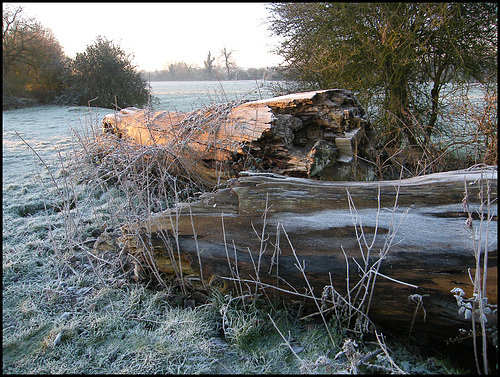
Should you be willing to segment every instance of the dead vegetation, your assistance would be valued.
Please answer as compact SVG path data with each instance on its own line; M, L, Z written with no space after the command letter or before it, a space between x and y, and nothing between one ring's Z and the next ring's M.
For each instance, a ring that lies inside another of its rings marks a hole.
M74 132L82 150L73 156L68 170L72 171L72 177L64 180L61 190L69 201L79 198L74 206L67 205L63 210L67 225L63 233L53 237L59 251L56 272L42 271L53 277L50 283L30 287L29 296L23 295L15 304L23 309L17 313L11 309L4 310L4 328L7 332L4 342L4 372L163 373L457 373L445 362L408 353L388 341L376 330L369 317L370 304L380 265L389 252L395 235L404 218L394 216L393 225L382 250L373 250L373 240L367 238L351 197L349 203L364 265L359 265L360 275L347 277L347 294L340 294L334 285L325 286L321 296L314 296L312 290L303 294L281 284L274 287L296 296L298 303L307 297L317 304L317 313L303 316L299 305L286 307L259 293L266 286L259 279L260 257L266 248L265 228L254 231L260 246L257 259L251 259L255 269L254 279L246 280L239 277L237 260L232 264L229 257L235 245L227 243L228 267L232 274L226 278L236 282L236 291L220 294L225 281L214 281L208 288L198 277L183 270L178 233L164 234L164 241L170 251L171 278L159 274L151 255L144 254L140 260L127 252L119 241L120 227L134 224L179 203L192 201L209 187L198 173L200 161L189 159L183 148L189 139L189 130L207 119L194 112L182 123L184 139L174 145L142 145L126 143L115 135L104 134L93 124L87 129ZM210 107L214 124L236 104ZM149 250L148 229L136 232L134 241L143 243L143 250ZM388 160L395 161L404 151L396 151L377 167L381 175L387 172ZM26 353L35 359L36 368L20 354L29 339L35 340ZM421 175L431 170L419 156L414 163ZM285 228L282 224L278 230L282 241L294 250ZM297 266L308 284L306 268L295 253ZM484 320L480 318L483 351L486 331ZM7 287L9 300L14 300L15 286ZM16 335L16 330L27 321L28 329ZM406 163L396 162L399 171L408 169ZM415 296L416 311L425 309ZM483 275L475 284L480 287L487 277ZM82 218L92 225L82 230ZM174 230L177 219L174 214L170 219ZM74 364L74 355L79 355L82 361ZM489 214L486 222L480 226L489 226L491 218ZM17 367L12 360L23 360ZM478 266L483 262L478 251ZM483 359L483 371L488 370ZM193 294L202 291L205 296Z
M179 148L175 154L170 145L134 145L123 143L114 136L107 135L103 136L97 133L94 141L84 143L91 153L85 156L86 163L91 163L94 169L86 169L87 173L93 171L95 175L93 179L106 187L118 187L124 191L124 197L128 205L125 211L127 218L120 225L131 224L147 217L152 213L162 211L181 201L193 200L197 193L205 191L206 187L196 176L191 164L186 164ZM389 233L383 250L373 260L373 241L367 240L359 221L355 220L360 252L366 264L358 267L363 271L354 287L348 289L347 295L340 295L334 286L326 286L321 297L314 297L310 291L307 295L318 303L318 311L333 347L339 347L339 343L330 332L326 315L336 322L336 330L358 340L363 338L363 334L374 333L375 326L370 326L369 313L371 294L375 286L378 268L389 251L392 237ZM194 290L209 296L225 285L224 281L215 281L208 288L195 272L183 271L178 235L175 231L171 234L164 234L162 238L170 251L171 278L161 275L155 267L156 262L150 253L133 257L129 254L127 262L121 264L128 267L128 277L145 282L156 282L158 287L176 286L190 306L206 303L205 298L198 302L190 296ZM239 278L237 261L229 266L232 275L227 278L236 282L235 296L228 296L229 302L221 308L223 333L226 327L227 310L233 302L240 302L243 309L253 307L258 299L257 292L265 286L259 282L260 259L251 260L255 267L255 278L250 281ZM151 232L145 229L136 235L134 242L142 243L142 250L152 250L146 245L152 241L148 236ZM261 244L260 256L265 247L264 239L265 229L255 232ZM422 305L422 298L414 297L416 306L415 313L426 310ZM298 295L301 300L305 298L291 287L281 288L292 294ZM107 138L106 142L112 143L113 147L102 150L102 137ZM404 216L398 220L394 219L394 235L403 221ZM280 232L293 250L285 228L281 227ZM351 198L350 209L354 219L358 216ZM348 369L355 372L360 365L359 360ZM88 157L95 155L95 149L99 150L99 160L93 160ZM103 248L95 244L94 253L103 256L97 252ZM227 244L228 258L234 245ZM220 110L221 116L227 114L228 107ZM197 118L195 114L191 121L202 121L206 118ZM176 224L176 216L172 214L170 222ZM396 367L390 363L387 372ZM297 260L297 268L301 268L300 260ZM396 281L396 284L407 284L402 281ZM352 282L347 281L348 286L353 286ZM303 321L314 316L306 316ZM370 364L365 361L365 367ZM121 253L125 254L122 246ZM373 370L378 368L369 366Z

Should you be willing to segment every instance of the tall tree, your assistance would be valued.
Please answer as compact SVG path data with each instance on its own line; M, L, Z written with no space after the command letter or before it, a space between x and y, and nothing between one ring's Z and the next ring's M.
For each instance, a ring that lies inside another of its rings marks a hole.
M428 141L434 130L442 94L441 90L446 83L471 80L485 80L487 73L496 72L497 38L497 4L489 3L272 3L271 8L271 31L284 39L276 52L285 58L288 78L309 89L340 87L352 90L367 107L378 106L380 117L377 123L385 125L386 142L395 146L402 144L404 135L411 145L421 144ZM419 111L424 108L432 110L428 112Z
M490 78L491 73L497 74L497 37L498 5L494 3L479 3L475 4L457 3L441 3L435 4L423 3L419 5L428 16L422 32L421 52L418 63L422 69L423 76L420 81L426 80L432 83L432 88L430 92L431 111L426 132L430 138L437 120L440 96L441 91L446 83L459 80L465 81L472 80L482 82Z
M23 10L20 6L14 10L7 6L3 14L3 57L2 61L3 75L3 89L7 95L33 98L45 102L52 100L62 91L63 85L62 79L66 68L66 60L62 48L49 29L45 28L35 20L23 17Z
M236 67L236 64L234 60L233 55L234 51L232 50L227 50L225 46L221 51L221 52L220 56L226 69L227 74L227 78L230 80L232 78L231 73L231 68Z
M215 59L216 58L211 56L211 52L209 50L207 58L204 62L205 70L206 70L207 78L211 80L213 79L213 63Z

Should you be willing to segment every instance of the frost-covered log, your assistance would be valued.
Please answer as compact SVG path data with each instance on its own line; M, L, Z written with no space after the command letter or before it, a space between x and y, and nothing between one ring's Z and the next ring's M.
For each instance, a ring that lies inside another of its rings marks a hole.
M369 159L365 149L371 128L364 111L352 94L346 90L332 89L287 95L253 102L215 106L187 113L176 113L163 111L151 112L134 108L128 108L114 114L107 115L103 120L103 131L142 145L166 145L174 156L205 182L215 184L236 176L241 171L248 170L324 180L371 180L374 176L371 166L363 161Z
M196 289L203 290L210 286L226 291L231 289L237 293L246 290L294 301L303 301L308 309L317 310L312 296L318 298L318 304L339 311L348 309L345 299L366 313L375 322L406 331L423 332L441 339L456 336L459 328L470 328L471 321L460 314L452 289L456 287L463 289L466 298L472 297L473 287L469 275L474 276L475 265L473 233L481 243L481 255L488 251L486 294L491 305L497 303L497 169L439 173L398 181L366 182L327 182L268 174L246 172L237 179L229 180L227 188L204 194L198 202L179 204L171 210L151 216L147 221L122 227L121 242L137 262L136 278L141 279L148 275L167 280L181 277ZM472 228L466 226L468 216L462 206L466 184L469 207L472 214ZM489 324L496 324L496 313L489 316ZM489 190L491 206L487 205Z

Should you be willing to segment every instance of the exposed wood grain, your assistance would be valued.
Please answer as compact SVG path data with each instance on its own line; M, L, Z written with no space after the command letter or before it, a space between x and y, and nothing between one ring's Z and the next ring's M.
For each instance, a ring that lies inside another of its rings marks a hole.
M470 328L470 321L459 315L455 297L449 292L455 287L463 288L467 297L472 297L472 285L468 275L469 267L473 275L475 263L471 233L465 225L466 216L462 204L465 184L467 184L471 209L476 213L473 223L475 235L488 245L488 273L487 296L493 305L497 302L497 172L491 169L447 172L397 181L371 182L326 182L268 174L245 172L240 178L229 180L227 188L203 195L198 202L180 204L171 210L153 216L145 222L122 227L122 240L128 251L141 261L148 251L165 278L179 272L177 255L181 255L183 274L198 279L198 288L221 283L222 290L235 289L233 279L238 275L241 280L262 282L258 290L262 293L264 287L274 286L308 295L306 282L296 263L303 265L314 295L320 298L325 286L332 284L341 295L347 295L347 272L351 289L359 279L363 267L381 263L368 316L376 322L409 332L417 304L409 298L416 293L423 298L425 312L421 309L417 312L413 329L440 338L457 336L458 328ZM486 188L490 184L492 205L488 233L484 219L480 231L477 216L480 187ZM301 296L291 296L267 287L267 294L278 294L286 300L302 300ZM248 290L255 290L255 283L246 283ZM380 254L389 249L388 253L379 262ZM496 314L490 318L490 323L496 323ZM305 302L314 308L312 299ZM366 236L366 243L361 237L361 231ZM369 257L367 247L372 244Z
M160 145L168 148L178 158L192 161L191 165L206 182L212 184L237 176L239 172L246 170L262 171L323 180L371 180L374 176L370 163L363 162L369 157L364 149L371 131L371 126L363 109L349 91L332 89L295 94L239 104L214 106L187 113L171 113L164 111L153 112L134 108L128 108L116 113L107 115L103 120L103 131L115 135L124 140L141 145Z

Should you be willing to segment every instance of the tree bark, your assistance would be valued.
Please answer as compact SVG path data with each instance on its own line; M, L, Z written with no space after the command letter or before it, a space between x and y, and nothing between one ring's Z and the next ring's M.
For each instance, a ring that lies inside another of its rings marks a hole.
M187 113L171 113L164 111L151 112L133 108L125 109L118 113L107 115L103 121L103 131L139 145L153 145L167 149L172 156L190 168L194 176L200 177L203 182L213 186L223 181L237 176L240 171L249 170L324 180L374 180L374 173L367 147L372 130L364 111L350 92L338 89L301 93L244 103L237 106L222 105Z
M375 323L406 332L422 332L440 340L457 336L460 328L471 329L471 321L458 312L457 302L451 290L457 286L465 291L465 298L473 297L473 289L468 270L474 276L475 261L472 234L481 239L481 259L487 254L487 274L486 294L490 304L497 304L497 169L439 173L398 181L368 182L326 182L268 174L244 172L238 179L229 180L226 188L202 195L199 201L179 204L173 209L151 216L147 221L123 226L120 241L137 262L135 278L140 279L153 275L166 281L176 278L188 281L192 288L202 290L214 287L224 292L232 289L236 294L246 291L303 303L309 312L318 310L315 303L340 311L348 307L342 300L350 301L353 307L359 307ZM466 227L467 215L462 207L466 183L469 204L473 213L472 230ZM494 204L483 206L484 218L480 221L478 193L488 191ZM488 316L488 325L496 325L496 312ZM338 294L331 295L331 286Z

